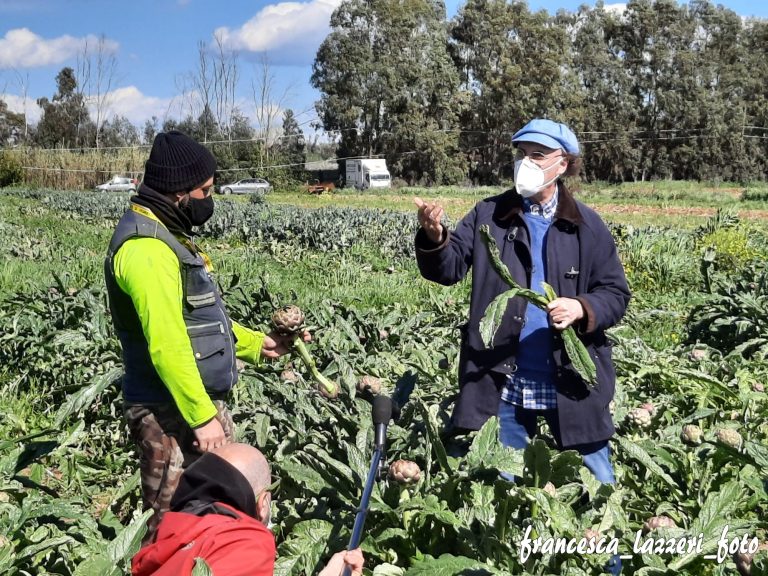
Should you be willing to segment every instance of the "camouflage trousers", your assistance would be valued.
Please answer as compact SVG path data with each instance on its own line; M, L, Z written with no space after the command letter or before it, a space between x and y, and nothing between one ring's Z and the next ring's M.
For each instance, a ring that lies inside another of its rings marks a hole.
M141 487L144 510L153 509L155 513L148 522L148 531L144 539L145 544L151 540L164 513L169 510L171 500L176 489L183 470L202 455L193 444L195 440L194 432L182 417L175 405L171 403L150 405L126 403L124 407L124 414L131 438L138 447L140 459ZM216 418L221 423L224 433L230 441L234 440L234 423L225 402L221 400L213 400L218 412Z

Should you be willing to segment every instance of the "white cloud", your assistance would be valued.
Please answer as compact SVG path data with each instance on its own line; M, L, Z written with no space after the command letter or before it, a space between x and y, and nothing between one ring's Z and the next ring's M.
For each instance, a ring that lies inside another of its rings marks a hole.
M116 116L124 116L135 125L140 126L148 119L155 115L161 122L167 117L178 117L178 102L173 98L163 98L144 95L135 85L117 89L107 94L107 107L106 116L111 119ZM0 93L0 99L5 101L9 109L13 112L26 114L28 123L35 124L39 121L42 115L42 110L37 105L34 99L29 98L25 101L23 97L17 95ZM95 105L91 103L88 107L91 118L95 120Z
M106 100L108 104L107 116L111 118L115 116L124 116L133 124L141 126L145 120L155 116L162 120L168 114L173 102L173 98L162 98L144 95L135 85L116 89L108 94ZM93 106L89 106L92 118L95 118Z
M223 27L216 29L215 34L227 48L238 51L258 53L269 52L271 61L276 64L288 64L301 65L310 64L313 60L317 49L329 31L330 16L342 0L311 0L307 2L283 2L266 6L240 28L234 29Z
M144 95L135 85L116 89L107 95L107 117L124 116L135 125L140 126L154 115L162 122L167 117L177 117L177 102L172 98L163 98ZM4 100L12 112L25 113L29 124L36 124L42 115L42 111L37 105L34 99L27 98L26 101L20 96L12 94L0 94L0 99ZM92 119L95 119L95 107L92 103L87 106Z
M627 3L615 3L613 4L608 4L604 5L604 10L607 12L612 14L616 16L622 16L627 8Z
M13 68L31 68L59 64L75 56L87 44L96 45L100 39L93 35L78 38L66 35L50 39L46 39L34 33L26 27L8 31L3 38L0 38L0 69ZM110 51L116 51L119 45L115 42L107 39L106 48Z
M7 105L9 110L16 113L22 113L26 115L28 125L29 124L36 124L39 120L42 114L42 110L37 105L35 99L26 98L26 100L21 96L10 94L0 94L0 100L4 100Z

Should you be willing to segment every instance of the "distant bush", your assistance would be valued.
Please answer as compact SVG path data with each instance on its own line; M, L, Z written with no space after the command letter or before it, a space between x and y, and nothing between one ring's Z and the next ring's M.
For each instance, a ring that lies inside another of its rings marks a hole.
M5 152L0 152L0 187L10 186L14 184L19 184L23 182L23 168L21 162L16 158Z
M760 257L761 253L751 241L749 232L742 228L722 228L702 237L698 242L701 247L714 249L716 266L721 271L734 271L741 268L750 262Z
M744 189L741 194L740 199L742 201L756 201L758 202L763 201L768 201L768 188L764 188L760 189Z

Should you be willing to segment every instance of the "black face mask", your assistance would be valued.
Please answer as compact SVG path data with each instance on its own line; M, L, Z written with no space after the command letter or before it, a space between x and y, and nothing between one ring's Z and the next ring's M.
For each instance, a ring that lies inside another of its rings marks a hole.
M197 226L201 226L210 219L214 211L214 201L212 196L207 196L202 199L195 199L188 195L179 203L179 209L189 220L192 225Z

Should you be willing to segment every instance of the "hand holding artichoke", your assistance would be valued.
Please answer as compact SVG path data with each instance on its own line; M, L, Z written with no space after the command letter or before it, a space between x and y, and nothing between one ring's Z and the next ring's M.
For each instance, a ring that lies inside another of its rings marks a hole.
M269 335L265 341L265 345L270 337L274 340L279 340L281 344L296 351L318 385L318 390L320 394L328 398L335 398L339 392L338 384L327 379L318 369L304 343L309 339L309 334L304 328L304 322L305 318L303 312L296 306L290 305L277 310L272 314L272 321L275 336ZM303 337L299 338L300 333Z

